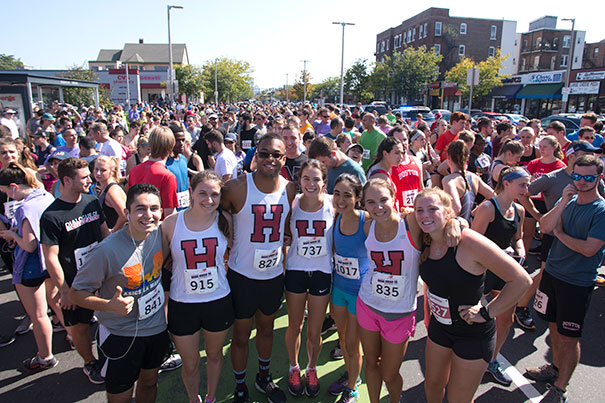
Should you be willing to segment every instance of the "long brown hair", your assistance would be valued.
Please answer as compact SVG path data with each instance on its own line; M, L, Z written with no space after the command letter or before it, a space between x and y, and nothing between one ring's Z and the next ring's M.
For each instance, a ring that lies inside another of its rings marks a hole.
M222 192L223 182L221 178L215 171L211 170L206 170L199 172L192 177L190 183L190 187L192 194L195 189L199 183L207 181L214 181L218 183L221 188L221 194ZM230 233L229 224L226 218L223 214L222 210L219 203L217 210L218 218L218 225L219 229L223 234L226 238L230 239Z

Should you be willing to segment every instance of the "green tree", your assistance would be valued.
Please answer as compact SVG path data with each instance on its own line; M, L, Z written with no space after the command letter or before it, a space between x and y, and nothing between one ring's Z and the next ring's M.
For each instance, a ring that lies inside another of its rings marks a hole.
M366 103L372 100L373 96L369 90L370 86L370 75L368 71L369 68L367 59L357 59L347 70L343 78L344 84L344 92L347 94L353 94L355 102L359 102Z
M63 90L64 101L74 106L89 105L95 105L95 90L91 88L86 88L64 87ZM73 65L68 67L66 72L59 74L59 76L65 78L96 82L98 81L98 77L95 72L86 68L85 65L77 65ZM108 90L103 88L99 87L99 103L106 108L110 108L113 104L109 98Z
M24 63L18 58L16 58L12 55L0 54L0 70L13 70L20 69L24 68Z
M253 71L252 67L248 62L234 59L224 58L220 58L216 60L207 61L202 68L201 78L202 86L205 96L209 100L214 100L215 80L215 72L217 76L217 85L219 98L219 102L234 101L252 98L253 94L253 79L251 75Z
M175 66L175 77L178 83L179 92L188 96L198 98L204 89L202 78L202 70L200 67L192 65L185 65L181 66Z
M322 93L326 102L333 103L338 101L339 97L340 81L340 77L328 77L320 83L313 85L313 90L310 97L312 99L318 99L322 97Z
M501 56L500 49L497 49L494 56L490 57L484 61L477 63L470 58L465 57L447 72L445 76L446 80L457 83L459 89L464 96L468 97L470 90L466 83L467 75L467 70L472 67L477 67L480 69L479 82L473 89L473 98L484 97L494 88L502 85L502 79L509 77L511 75L499 75L499 70L502 68L503 62L508 56Z
M314 86L311 82L312 77L308 71L306 72L302 69L300 78L295 83L290 94L290 100L304 100L304 85L306 82L307 94L307 100L309 100L313 91Z

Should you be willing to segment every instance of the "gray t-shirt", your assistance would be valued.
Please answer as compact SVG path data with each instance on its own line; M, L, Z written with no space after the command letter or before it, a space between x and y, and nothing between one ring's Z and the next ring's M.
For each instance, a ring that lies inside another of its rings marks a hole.
M346 173L351 174L358 177L363 185L366 181L366 177L361 165L349 158L342 163L342 164L332 169L328 170L327 185L327 193L332 194L334 190L334 186L335 182L339 175Z
M530 183L528 190L530 194L535 195L541 192L543 192L545 204L548 210L550 210L556 205L557 201L561 198L563 189L568 185L573 183L571 176L566 172L565 167L545 174ZM598 186L598 190L601 195L605 197L605 188L601 179Z
M161 283L161 269L163 261L161 231L159 227L144 241L135 244L129 234L123 229L111 235L102 241L89 255L73 281L72 288L93 293L97 291L100 298L111 299L116 291L116 286L121 286L123 290L122 295L135 297L135 302L131 312L126 316L104 311L97 311L96 315L100 323L104 326L113 334L121 336L150 336L158 334L166 329L166 321L163 307L159 303L158 298L164 299ZM147 313L154 312L139 321L140 314L139 304L144 314L145 308L141 302L158 292L163 295L156 294L155 300L147 304L150 308ZM140 271L144 265L144 274Z

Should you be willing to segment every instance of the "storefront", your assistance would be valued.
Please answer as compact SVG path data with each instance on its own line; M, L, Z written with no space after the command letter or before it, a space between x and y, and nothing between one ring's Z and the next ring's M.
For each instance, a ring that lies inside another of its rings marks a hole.
M521 76L521 83L526 85L514 96L522 101L520 110L522 114L530 118L541 118L561 112L562 89L564 85L563 80L564 70L559 71L552 71L526 74Z
M591 111L600 114L605 111L605 70L601 69L587 69L583 70L572 71L570 85L570 94L568 100L568 112L573 113L585 113Z
M461 102L462 100L462 93L458 89L456 83L452 82L444 82L442 86L443 88L443 104L442 109L446 109L452 111L456 111L462 108Z
M442 82L434 82L429 84L428 99L427 106L432 109L441 109L442 107L441 86Z
M494 112L503 113L520 114L522 101L521 99L516 98L517 93L524 87L521 83L520 85L521 79L518 75L517 77L512 77L502 80L503 85L495 88L489 93L487 98L491 100L491 111Z

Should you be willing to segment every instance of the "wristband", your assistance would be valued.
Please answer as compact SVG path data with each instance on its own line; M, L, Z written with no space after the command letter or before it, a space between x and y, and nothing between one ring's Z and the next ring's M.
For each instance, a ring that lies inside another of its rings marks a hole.
M479 313L486 321L486 322L491 320L491 318L489 312L485 306L482 306L480 310L479 309Z

